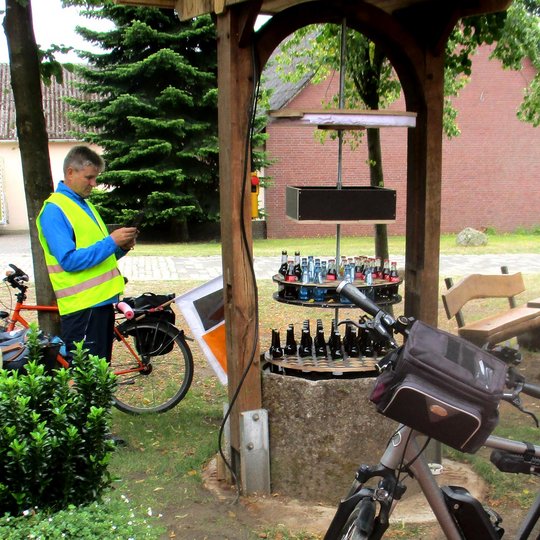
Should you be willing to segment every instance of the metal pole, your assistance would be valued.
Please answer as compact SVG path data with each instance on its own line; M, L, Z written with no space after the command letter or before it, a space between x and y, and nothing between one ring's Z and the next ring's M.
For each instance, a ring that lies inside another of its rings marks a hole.
M346 61L346 28L347 30L346 18L342 19L341 32L340 59L339 99L339 108L343 110L345 102L345 83ZM338 159L337 182L337 189L342 189L342 171L343 149L343 130L339 129L338 132ZM340 252L341 230L340 224L336 224L336 266L338 270L341 259ZM338 319L338 308L335 309L335 319L337 325Z

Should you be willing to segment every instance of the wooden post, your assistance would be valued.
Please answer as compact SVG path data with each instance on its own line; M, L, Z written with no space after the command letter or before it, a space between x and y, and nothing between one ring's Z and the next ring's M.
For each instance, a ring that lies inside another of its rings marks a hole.
M218 106L220 165L220 195L221 229L228 372L228 386L229 400L233 398L241 382L241 386L230 419L233 470L239 475L239 445L240 441L239 424L241 412L260 408L262 404L258 336L257 330L258 318L256 297L257 293L252 266L251 194L250 173L249 122L252 92L254 87L252 54L250 47L239 48L239 38L244 4L230 8L217 16L218 48L218 83L219 87ZM246 370L247 376L241 381Z
M422 80L424 91L423 107L418 111L416 128L408 131L407 209L405 275L406 290L405 297L405 310L407 315L415 317L435 326L438 322L440 230L442 155L442 139L444 55L435 56L426 50Z

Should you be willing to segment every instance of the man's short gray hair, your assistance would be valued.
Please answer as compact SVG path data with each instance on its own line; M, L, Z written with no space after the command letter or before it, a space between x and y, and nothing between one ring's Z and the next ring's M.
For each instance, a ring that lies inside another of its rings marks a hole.
M96 168L101 172L105 169L105 163L102 157L89 147L83 145L73 146L64 159L63 170L65 176L69 167L79 171L89 166L92 166Z

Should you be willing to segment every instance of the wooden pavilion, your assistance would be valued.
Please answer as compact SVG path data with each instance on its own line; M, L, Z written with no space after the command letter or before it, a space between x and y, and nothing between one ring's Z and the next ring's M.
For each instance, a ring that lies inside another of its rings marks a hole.
M249 127L253 92L264 65L283 39L302 26L318 23L342 23L362 33L382 47L397 73L402 85L407 111L416 113L416 128L408 129L405 282L405 313L437 326L438 302L442 140L444 53L449 33L461 17L506 10L512 0L332 0L119 0L120 3L175 9L180 19L185 20L207 13L214 13L217 21L218 55L220 183L222 246L229 387L229 397L241 385L231 418L231 441L235 470L239 471L239 417L241 412L261 408L256 286L252 267L250 191ZM253 30L257 17L264 14L272 16L260 29Z

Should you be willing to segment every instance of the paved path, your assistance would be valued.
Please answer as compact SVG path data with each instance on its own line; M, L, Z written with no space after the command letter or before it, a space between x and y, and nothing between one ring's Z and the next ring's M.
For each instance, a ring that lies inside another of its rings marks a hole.
M221 256L193 257L154 256L148 257L136 256L136 250L119 262L123 274L133 281L164 280L197 280L206 281L221 274ZM474 272L491 273L499 273L501 264L507 265L511 271L521 271L525 273L540 273L540 254L530 254L440 255L440 273L444 276L458 276ZM29 237L25 234L4 234L0 233L0 272L7 268L9 263L13 263L29 273L32 279L32 269ZM254 263L256 275L260 279L267 279L276 273L280 263L280 254L273 257L256 257ZM403 267L404 257L395 257L399 267Z

